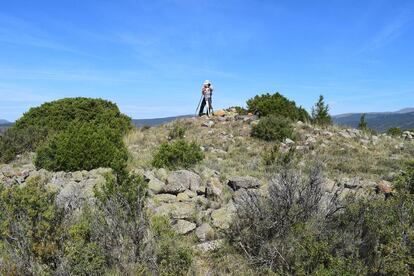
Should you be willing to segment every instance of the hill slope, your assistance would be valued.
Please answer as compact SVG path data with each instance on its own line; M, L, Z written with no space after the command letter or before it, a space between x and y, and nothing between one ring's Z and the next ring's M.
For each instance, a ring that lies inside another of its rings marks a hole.
M150 126L156 126L160 125L179 119L188 118L192 116L190 115L182 115L180 116L176 116L160 118L144 119L134 119L132 120L133 124L137 127Z
M392 127L398 127L402 129L414 129L414 112L408 112L412 109L405 109L400 111L395 112L377 113L366 113L366 120L369 127L376 130L376 131L383 132ZM347 126L355 128L357 127L361 116L364 113L354 113L350 114L345 114L333 116L333 120L335 124Z

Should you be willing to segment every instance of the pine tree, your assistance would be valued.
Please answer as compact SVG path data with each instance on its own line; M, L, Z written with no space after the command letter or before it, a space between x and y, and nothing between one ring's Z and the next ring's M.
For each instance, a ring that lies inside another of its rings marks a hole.
M367 123L365 119L365 114L362 114L360 118L360 123L359 121L358 129L362 130L366 130L368 128Z
M330 115L329 114L329 106L324 102L324 98L321 94L318 101L312 109L312 123L322 126L332 125L332 119Z

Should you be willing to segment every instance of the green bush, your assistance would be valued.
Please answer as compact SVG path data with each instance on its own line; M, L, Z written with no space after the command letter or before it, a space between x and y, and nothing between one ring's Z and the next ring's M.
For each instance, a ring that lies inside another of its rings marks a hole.
M288 167L278 171L278 177L269 183L268 192L265 197L247 192L240 197L237 209L237 216L227 233L230 243L250 261L252 265L262 268L269 268L278 275L410 275L414 268L414 194L412 190L414 163L409 163L397 182L397 192L387 200L376 196L337 198L338 194L325 196L322 189L324 179L319 168L312 168L307 177L303 178L298 170Z
M193 253L191 249L183 244L180 237L172 228L168 219L164 217L156 216L151 219L151 232L157 243L155 251L158 265L158 271L159 275L188 275L188 271L192 262Z
M162 168L162 167L171 169L184 168L189 168L201 161L205 157L199 146L196 142L189 143L184 140L180 139L172 142L173 143L163 143L155 154L152 163L153 166L158 168Z
M6 259L6 264L0 271L3 270L4 274L8 275L15 271L16 275L47 274L60 265L61 261L60 257L63 252L63 245L64 231L63 226L64 210L55 204L56 193L48 190L36 178L23 186L15 185L7 188L0 185L0 243L3 243L4 250L0 250L0 258Z
M169 133L168 137L172 140L173 139L182 139L185 137L185 133L187 129L186 128L184 125L179 122L174 122L171 127Z
M258 124L252 127L251 136L262 139L266 141L282 141L286 138L292 138L293 134L293 128L289 119L285 117L272 115L260 119Z
M120 170L124 167L128 157L127 151L122 141L122 137L120 133L107 126L100 126L92 123L78 122L74 122L63 131L55 135L46 143L38 148L35 163L36 167L54 171L66 171L89 170L101 167L110 167L116 170Z
M17 155L29 151L34 151L50 137L62 131L66 131L73 122L89 123L96 126L104 126L110 128L121 135L132 127L131 120L120 112L117 106L111 102L100 99L78 98L67 98L61 100L45 103L38 107L32 108L16 121L15 125L7 130L4 135L0 140L0 161L5 162L9 162Z
M394 128L389 128L386 133L389 135L394 136L401 136L403 132L400 128L396 127L392 127Z
M305 121L309 121L309 114L301 107L297 107L294 101L290 101L279 93L272 94L266 93L268 94L258 95L253 98L248 100L247 103L248 111L250 112L257 113L261 116L278 115L289 118L294 121L298 120Z

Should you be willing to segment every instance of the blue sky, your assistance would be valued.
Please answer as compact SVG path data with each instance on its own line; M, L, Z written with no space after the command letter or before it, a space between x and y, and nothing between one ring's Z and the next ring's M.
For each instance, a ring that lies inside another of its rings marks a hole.
M215 87L214 101L217 108L244 104L247 99L259 93L278 91L309 110L320 94L325 96L333 114L362 111L391 111L414 105L414 0L371 0L357 1L349 0L311 1L223 0L219 1L161 0L144 1L130 0L27 0L2 1L0 8L0 118L15 120L29 108L54 99L77 96L106 98L116 102L123 112L134 118L150 118L194 113L199 99L199 90L204 79L211 79Z

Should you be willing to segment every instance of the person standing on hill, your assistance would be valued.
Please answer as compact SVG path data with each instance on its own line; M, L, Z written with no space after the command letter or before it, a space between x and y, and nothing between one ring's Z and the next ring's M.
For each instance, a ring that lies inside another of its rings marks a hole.
M204 114L204 109L206 106L207 104L207 115L211 115L212 111L213 111L212 102L212 97L213 87L210 81L208 80L207 80L203 82L202 93L203 97L201 105L199 112L199 116L205 115Z

